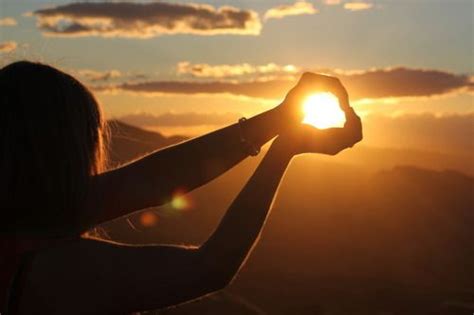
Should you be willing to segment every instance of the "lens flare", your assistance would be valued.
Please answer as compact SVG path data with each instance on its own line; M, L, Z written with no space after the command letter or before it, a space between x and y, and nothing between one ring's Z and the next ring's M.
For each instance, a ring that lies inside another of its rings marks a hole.
M185 194L181 192L178 192L174 194L171 202L171 207L177 210L185 210L190 208L191 204L190 200Z
M151 211L146 211L140 215L140 224L145 227L152 227L156 225L158 223L159 219L158 215L155 213Z
M308 97L303 105L304 118L303 123L311 125L319 129L323 129L335 127L343 127L345 122L345 113L340 109L338 98L331 93L318 93Z

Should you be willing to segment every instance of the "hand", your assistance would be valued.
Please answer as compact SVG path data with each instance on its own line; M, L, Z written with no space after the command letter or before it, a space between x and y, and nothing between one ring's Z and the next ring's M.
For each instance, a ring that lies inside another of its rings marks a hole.
M349 99L347 91L338 79L333 77L309 73L304 73L297 85L288 93L284 101L277 109L289 120L279 137L275 140L274 145L283 150L292 156L303 153L320 153L334 155L362 140L362 126L361 121L353 109L349 106ZM316 92L331 92L339 99L339 103L346 116L346 121L343 128L318 129L312 126L300 123L303 119L302 104L305 98L310 94Z
M282 128L285 129L286 127L293 128L296 124L300 124L304 115L302 105L305 99L310 95L319 92L330 92L338 98L341 108L345 113L347 117L350 112L350 108L348 94L346 90L339 80L340 79L334 77L323 75L306 72L301 77L297 84L289 91L284 100L276 109L279 113L280 119L278 119L282 122Z
M276 146L281 151L292 156L304 153L318 153L334 155L345 149L353 146L363 138L362 133L362 125L360 119L351 107L346 111L346 122L343 128L318 129L310 125L299 123L294 128L288 129L285 133L280 135L271 146Z

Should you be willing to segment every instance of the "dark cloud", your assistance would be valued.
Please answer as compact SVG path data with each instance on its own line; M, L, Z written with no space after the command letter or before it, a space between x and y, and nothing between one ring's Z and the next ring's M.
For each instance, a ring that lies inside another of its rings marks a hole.
M166 113L159 115L155 115L148 113L141 113L126 115L119 118L122 121L136 126L149 127L159 127L192 126L215 125L224 125L239 120L237 119L243 116L236 113L200 113L189 112L185 113Z
M400 67L395 68L346 73L328 73L338 76L347 88L352 99L402 97L416 97L440 95L461 90L472 90L473 84L469 76L435 70L413 69ZM228 82L224 81L212 81L208 82L196 81L151 81L131 83L125 83L118 85L97 87L98 90L116 89L126 91L148 94L158 93L169 94L217 94L221 93L255 98L282 99L290 88L295 84L297 80L281 79L271 79L264 81Z
M228 6L224 6L217 9L210 5L202 4L183 4L160 2L79 2L38 10L32 13L37 19L37 25L45 34L60 36L90 36L147 38L167 34L196 34L200 35L233 34L256 35L260 33L261 25L257 12L249 10L244 10Z
M121 72L117 70L101 71L92 70L88 69L77 70L78 75L83 77L91 82L106 81L114 79L119 78L123 75L122 74Z
M189 95L204 94L227 94L257 98L264 98L271 99L277 97L287 90L293 85L293 81L281 80L271 80L269 81L263 81L241 82L237 83L218 81L205 82L187 81L153 81L130 83L125 83L117 85L95 87L95 89L100 91L113 90L119 90L145 94L185 94Z
M473 86L469 76L456 74L437 70L421 69L416 69L401 67L396 68L380 69L351 74L344 74L339 76L342 81L356 98L374 98L397 97L420 96L430 96L444 94L463 88L469 88Z

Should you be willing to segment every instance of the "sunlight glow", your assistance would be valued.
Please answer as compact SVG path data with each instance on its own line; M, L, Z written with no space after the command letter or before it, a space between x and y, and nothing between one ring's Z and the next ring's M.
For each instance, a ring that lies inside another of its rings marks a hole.
M188 197L181 193L175 193L171 202L171 206L175 209L180 210L185 210L189 208L190 206L190 201Z
M159 219L158 215L155 213L151 211L147 211L143 213L142 213L140 217L140 224L145 227L152 227L156 225L158 223Z
M330 93L318 93L308 97L305 101L303 105L304 118L303 123L312 125L319 129L324 129L334 127L343 127L345 122L345 114L341 109L337 97Z

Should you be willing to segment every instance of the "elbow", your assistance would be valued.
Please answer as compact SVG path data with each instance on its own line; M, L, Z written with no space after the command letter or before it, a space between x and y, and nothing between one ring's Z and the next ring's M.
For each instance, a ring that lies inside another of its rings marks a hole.
M230 268L230 266L224 262L218 263L214 260L206 260L203 264L201 270L204 272L201 275L202 283L206 283L206 290L209 293L220 291L224 289L230 285L233 281L237 273L239 268Z
M216 273L216 275L214 275L214 279L210 282L212 282L212 292L215 292L220 291L224 289L230 285L235 277L235 273L232 273L228 272L226 273Z

